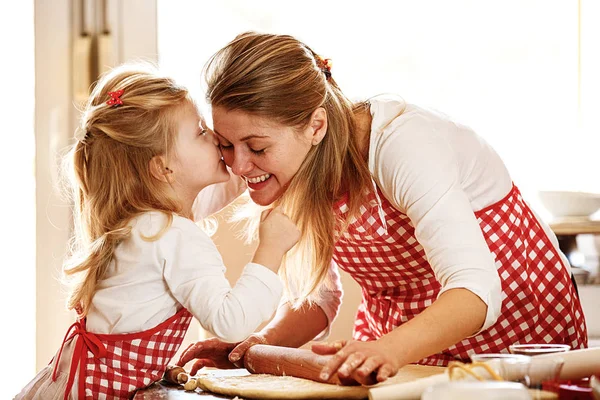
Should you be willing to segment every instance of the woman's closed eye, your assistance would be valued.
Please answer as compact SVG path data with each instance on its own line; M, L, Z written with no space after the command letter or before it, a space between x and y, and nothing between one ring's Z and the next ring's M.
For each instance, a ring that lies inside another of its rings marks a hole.
M260 155L264 154L265 150L265 148L261 149L254 149L250 147L248 147L248 148L252 154ZM222 151L225 151L232 150L234 146L231 144L226 144L220 143L219 145Z
M264 148L259 150L257 150L250 148L250 151L254 154L261 155L259 154L264 154L265 149Z

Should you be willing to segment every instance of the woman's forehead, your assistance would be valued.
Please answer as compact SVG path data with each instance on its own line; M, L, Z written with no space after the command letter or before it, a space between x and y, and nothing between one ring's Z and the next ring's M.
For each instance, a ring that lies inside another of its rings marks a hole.
M275 135L283 129L288 128L267 117L259 116L238 110L229 111L222 109L217 110L213 109L213 123L215 132L219 135L229 140L233 139L243 141L255 138L268 138Z

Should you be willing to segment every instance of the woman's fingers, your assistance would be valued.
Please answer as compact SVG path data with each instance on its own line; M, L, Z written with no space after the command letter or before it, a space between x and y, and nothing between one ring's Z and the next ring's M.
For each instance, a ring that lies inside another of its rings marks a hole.
M338 375L343 378L347 378L352 376L353 372L359 368L362 365L366 358L363 353L351 353L340 367L338 371Z
M376 377L377 381L378 382L382 382L389 378L390 376L395 375L394 368L389 364L385 364L380 367Z
M332 375L338 371L341 365L345 362L348 355L343 351L345 350L341 350L334 354L331 358L325 365L322 369L320 375L320 379L324 381L329 380Z
M350 382L355 381L363 385L372 385L384 380L396 374L398 369L388 351L377 342L338 341L331 343L320 343L312 345L312 349L315 353L325 355L331 355L331 357L321 370L320 379L327 382L336 373L342 382Z

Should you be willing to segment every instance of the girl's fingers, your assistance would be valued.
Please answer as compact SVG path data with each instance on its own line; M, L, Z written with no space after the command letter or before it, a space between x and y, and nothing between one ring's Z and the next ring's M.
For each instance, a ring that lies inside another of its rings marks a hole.
M201 342L197 342L189 345L182 354L178 362L177 363L178 366L183 366L195 358L197 358L196 353L198 353L202 350L203 346Z
M208 359L199 359L194 363L190 372L190 375L193 376L201 369L205 367L215 367L215 365L213 361Z

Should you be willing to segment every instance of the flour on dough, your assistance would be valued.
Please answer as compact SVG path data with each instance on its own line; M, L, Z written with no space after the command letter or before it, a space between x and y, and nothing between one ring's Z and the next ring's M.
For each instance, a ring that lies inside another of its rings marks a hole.
M216 374L200 374L197 378L198 385L202 390L225 395L253 399L367 399L369 388L360 386L341 386L321 383L296 377L259 374L250 375L244 370L215 371ZM400 383L409 382L432 375L444 373L445 368L416 365L408 365L400 369L397 375L375 386L382 386ZM229 376L222 376L225 372Z
M212 375L198 376L199 386L206 391L231 396L239 396L243 398L258 399L366 399L368 395L368 388L360 386L341 386L321 383L296 377L259 374L254 375L219 377Z

